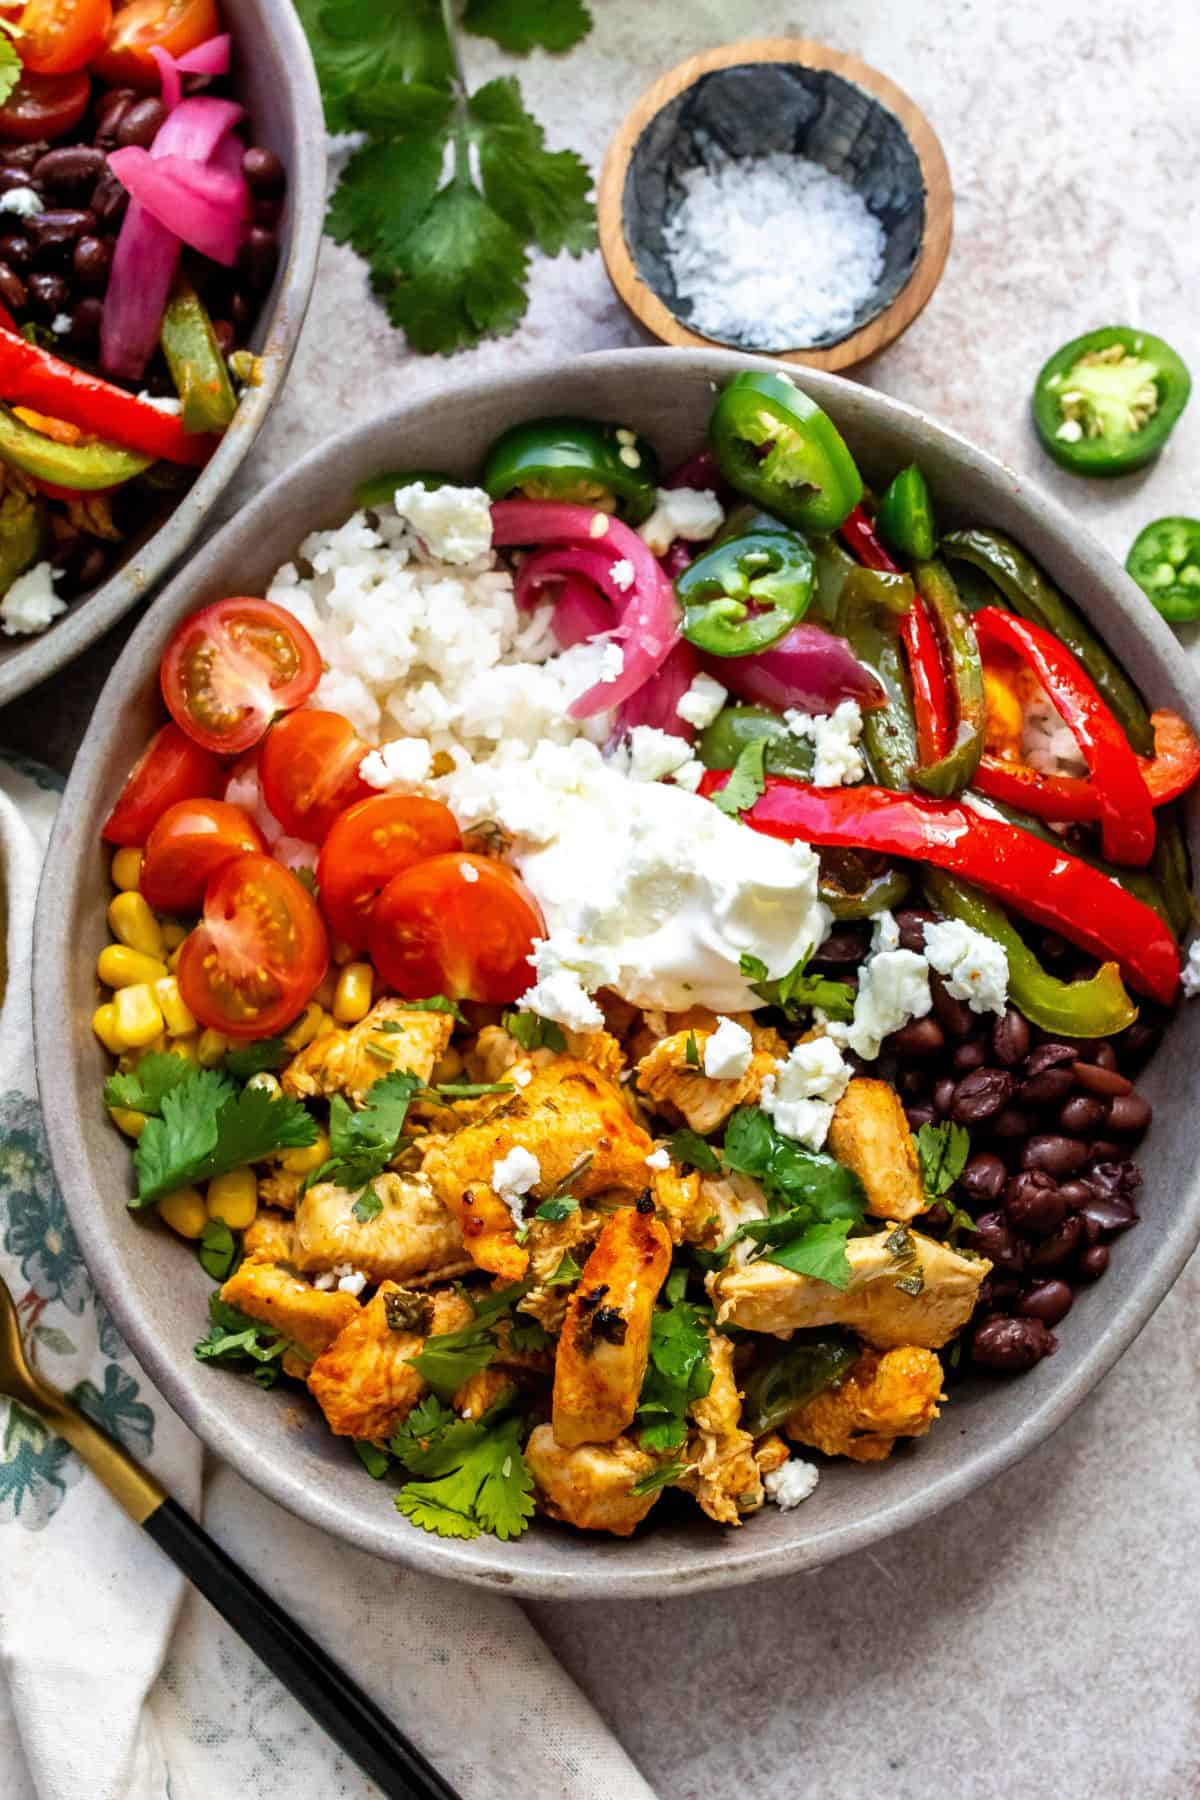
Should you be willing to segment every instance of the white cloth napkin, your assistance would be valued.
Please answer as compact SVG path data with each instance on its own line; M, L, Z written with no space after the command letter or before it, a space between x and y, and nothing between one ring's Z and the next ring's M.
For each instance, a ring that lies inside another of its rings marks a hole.
M30 945L38 875L61 784L44 770L15 759L0 763L0 872L8 978L0 1018L0 1264L43 1372L124 1443L329 1650L406 1730L468 1800L523 1794L530 1800L653 1800L653 1793L515 1603L368 1558L303 1525L211 1460L139 1369L93 1288L52 1175L36 1094L29 1001ZM331 1743L79 1464L70 1450L20 1409L0 1399L0 1792L6 1800L204 1800L240 1794L251 1800L357 1800L379 1792Z

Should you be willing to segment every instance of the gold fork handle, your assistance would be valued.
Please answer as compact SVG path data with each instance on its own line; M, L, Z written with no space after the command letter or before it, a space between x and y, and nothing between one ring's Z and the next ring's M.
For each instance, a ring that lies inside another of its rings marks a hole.
M74 1450L137 1524L143 1525L165 1500L167 1492L156 1479L74 1405L57 1395L47 1396L40 1396L38 1410L51 1428L68 1441Z

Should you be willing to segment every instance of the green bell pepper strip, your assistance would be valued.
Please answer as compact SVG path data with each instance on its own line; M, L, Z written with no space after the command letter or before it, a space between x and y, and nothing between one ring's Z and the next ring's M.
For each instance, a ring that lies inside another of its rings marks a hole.
M405 487L419 485L427 491L434 491L451 484L453 478L437 471L387 471L369 478L358 485L354 492L354 502L357 509L375 510L392 502L397 491Z
M894 865L877 866L882 859L851 850L826 849L819 852L820 870L818 889L820 899L839 921L870 919L882 911L891 910L906 898L911 888L911 879L906 870Z
M82 492L111 488L143 473L154 461L153 457L99 441L67 446L44 436L23 423L4 405L0 403L0 460L40 480Z
M843 586L837 626L859 660L877 676L886 696L884 705L864 712L862 739L874 778L882 786L899 791L909 788L919 753L907 668L897 627L910 605L914 591L911 579L861 568Z
M1176 352L1160 338L1128 327L1112 326L1091 332L1067 343L1046 362L1037 376L1033 397L1033 418L1044 448L1058 463L1077 474L1109 476L1122 475L1145 465L1161 451L1187 403L1191 385L1188 370Z
M911 576L870 569L857 562L835 538L818 536L811 541L815 567L814 608L825 621L843 634L843 620L852 611L864 606L877 605L897 614L906 612L912 603L914 588Z
M1052 1034L1084 1038L1105 1038L1123 1030L1137 1018L1138 1009L1128 995L1115 962L1105 962L1091 979L1066 983L1047 972L1000 907L969 884L938 869L926 868L921 878L930 904L948 917L957 919L1002 945L1008 959L1008 998L1031 1023Z
M1171 623L1190 623L1200 618L1200 520L1181 516L1168 516L1152 522L1139 533L1126 557L1126 569L1164 619Z
M761 738L766 741L764 764L768 772L811 778L815 756L813 743L792 733L778 714L765 707L749 705L727 705L696 741L696 754L709 769L733 769L746 746Z
M6 593L14 581L37 560L42 540L42 526L41 509L35 497L17 489L9 489L0 501L0 596Z
M520 423L504 433L490 448L485 463L481 483L495 501L523 494L526 498L590 505L616 511L628 522L637 526L648 517L656 505L659 465L653 445L628 428L587 419L554 417Z
M973 564L991 578L1012 610L1053 632L1082 663L1126 733L1135 750L1146 756L1154 754L1154 737L1149 715L1138 691L1073 605L1055 588L1023 550L1001 533L980 529L949 532L942 538L942 555Z
M841 1336L829 1335L795 1343L752 1370L745 1380L740 1426L755 1437L773 1429L799 1408L844 1377L858 1359L859 1349Z
M751 372L736 376L721 393L710 420L709 438L721 472L730 485L797 530L829 533L837 529L862 498L862 480L846 445L830 418L785 375Z
M944 676L954 703L954 737L947 752L935 761L913 769L913 783L927 793L945 798L968 786L978 767L984 744L986 709L981 656L970 616L962 605L953 579L942 562L920 561L915 568L916 584L933 622L941 650Z
M926 481L919 467L913 464L901 471L885 490L875 517L876 529L885 542L902 555L915 560L927 561L933 557L936 545L936 535L931 497Z
M176 282L163 317L161 332L162 347L182 406L181 417L184 430L190 433L224 432L234 417L237 401L209 314L189 281L182 279Z
M814 564L812 552L804 539L790 532L756 532L721 544L692 561L675 580L675 591L683 611L682 635L699 649L720 657L737 657L763 650L782 638L806 613L813 592Z
M1148 872L1137 872L1137 878L1154 884L1161 896L1165 916L1178 938L1182 938L1196 922L1196 903L1193 891L1191 863L1185 836L1181 827L1179 807L1173 804L1156 811L1156 845Z

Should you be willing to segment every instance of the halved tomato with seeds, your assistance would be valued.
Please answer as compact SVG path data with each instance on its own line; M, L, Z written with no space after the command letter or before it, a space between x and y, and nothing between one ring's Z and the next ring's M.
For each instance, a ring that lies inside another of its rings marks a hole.
M185 799L216 796L225 782L225 773L219 758L193 741L172 720L159 729L132 770L102 830L102 836L112 844L142 846L158 818L175 803Z
M180 952L176 975L183 999L200 1024L240 1041L269 1036L289 1024L302 1010L325 975L328 964L328 936L315 900L295 875L266 855L246 852L223 864L211 878L205 892L202 922L186 938Z
M162 691L169 710L181 729L202 746L226 754L236 754L258 742L275 716L304 704L318 683L322 665L316 643L290 612L270 601L252 596L220 600L187 618L176 631L163 656L160 673Z
M371 911L381 890L399 873L425 859L458 849L462 838L451 811L440 802L416 795L377 795L352 805L335 821L323 843L317 867L317 879L323 911L335 936L354 949L363 949L367 943Z
M217 799L202 798L182 801L169 808L157 821L146 841L139 885L144 898L154 910L171 914L193 914L201 907L209 878L222 864L243 853L266 849L259 829L240 807Z
M259 752L259 775L267 807L288 833L310 843L321 843L342 811L373 793L358 773L359 764L371 747L359 737L349 720L337 713L306 708L286 715L271 727Z
M463 853L436 856L406 869L386 886L373 907L370 922L370 955L381 977L403 997L415 999L437 994L498 1005L511 1002L528 989L534 978L530 961L535 939L545 936L545 923L537 900L513 870L495 860Z

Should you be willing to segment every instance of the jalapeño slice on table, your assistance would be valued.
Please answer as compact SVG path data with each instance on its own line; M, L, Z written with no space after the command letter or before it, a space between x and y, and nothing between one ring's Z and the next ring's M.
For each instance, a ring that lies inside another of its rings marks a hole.
M1120 475L1143 466L1161 451L1189 399L1190 374L1179 356L1160 337L1115 325L1094 331L1067 343L1047 361L1037 377L1033 398L1034 421L1045 448L1061 465L1079 474Z

